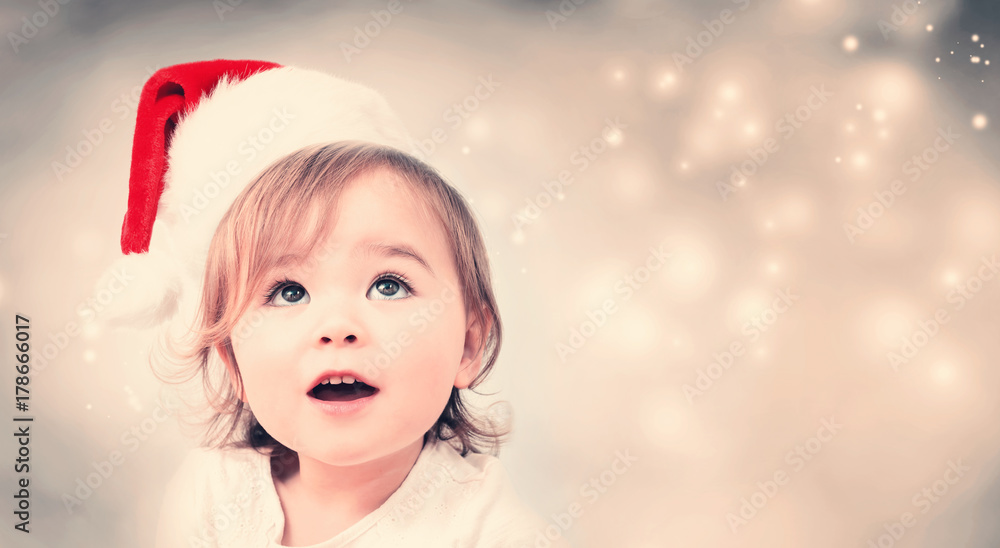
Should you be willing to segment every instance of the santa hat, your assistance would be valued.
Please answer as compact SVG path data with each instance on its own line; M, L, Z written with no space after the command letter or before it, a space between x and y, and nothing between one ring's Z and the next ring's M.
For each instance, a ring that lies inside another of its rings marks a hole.
M99 287L113 275L124 287L101 314L109 323L148 326L173 318L183 328L192 327L200 297L209 244L222 217L239 194L264 169L282 157L309 145L346 140L362 140L415 152L403 126L380 94L365 86L318 72L261 61L215 60L176 65L159 70L145 84L139 102L130 173L128 204L121 235L122 256L99 283Z

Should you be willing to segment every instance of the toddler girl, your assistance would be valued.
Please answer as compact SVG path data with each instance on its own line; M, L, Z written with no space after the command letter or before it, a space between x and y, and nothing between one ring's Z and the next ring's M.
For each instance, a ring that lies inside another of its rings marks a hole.
M141 98L122 245L145 287L134 288L131 308L118 316L148 323L170 319L171 349L203 387L210 409L205 447L191 451L168 486L157 533L157 546L307 546L318 547L431 546L558 546L562 541L546 535L545 524L519 501L495 453L502 431L471 413L462 396L487 376L500 348L501 324L491 286L488 256L475 220L463 197L426 164L406 152L406 134L378 95L364 87L318 73L252 61L215 61L164 68L149 80Z

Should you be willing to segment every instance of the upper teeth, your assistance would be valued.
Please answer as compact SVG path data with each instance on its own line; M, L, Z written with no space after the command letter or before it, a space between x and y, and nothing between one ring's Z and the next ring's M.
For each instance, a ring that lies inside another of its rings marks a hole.
M356 380L354 377L347 375L343 376L333 376L327 379L323 380L320 384L339 384L343 383L348 384L353 384Z

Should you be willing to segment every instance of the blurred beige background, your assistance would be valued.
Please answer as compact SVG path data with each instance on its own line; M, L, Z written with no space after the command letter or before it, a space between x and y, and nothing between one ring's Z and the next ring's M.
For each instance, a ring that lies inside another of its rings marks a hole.
M0 19L8 40L0 61L3 77L0 224L2 337L13 340L13 314L30 316L34 341L31 535L15 532L9 510L0 539L2 546L149 546L164 485L193 441L179 430L143 357L149 334L108 328L101 321L102 299L114 296L94 283L118 254L137 92L152 69L213 57L261 59L319 69L368 84L385 94L437 167L471 199L487 234L506 333L499 363L484 390L509 403L516 435L500 455L522 496L576 547L997 546L1000 504L999 307L1000 200L996 156L998 8L986 2L822 0L403 2L387 19L388 2L239 2L119 3L71 0L50 16L40 3L3 4ZM14 440L3 441L2 491L14 493ZM14 379L7 368L2 416L13 416ZM124 460L99 474L115 450Z

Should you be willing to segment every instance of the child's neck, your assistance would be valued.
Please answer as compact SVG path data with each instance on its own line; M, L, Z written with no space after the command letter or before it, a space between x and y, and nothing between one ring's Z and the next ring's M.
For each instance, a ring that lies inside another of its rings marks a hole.
M319 543L332 538L381 506L400 486L413 466L423 446L423 440L419 439L396 453L359 465L344 467L332 466L299 454L285 475L273 478L285 517L285 526L282 544L286 546L301 546Z

